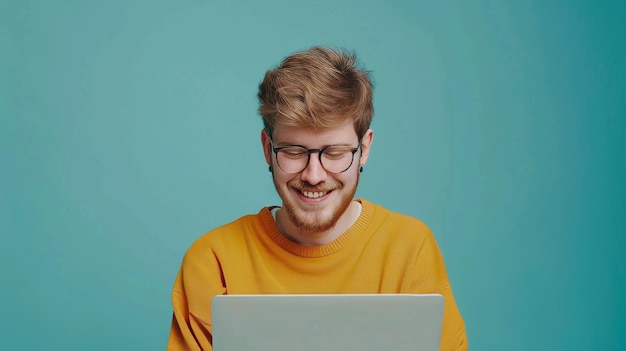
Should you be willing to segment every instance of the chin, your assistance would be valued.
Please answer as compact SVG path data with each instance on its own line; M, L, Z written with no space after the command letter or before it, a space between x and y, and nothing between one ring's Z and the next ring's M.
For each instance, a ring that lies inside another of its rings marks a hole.
M282 201L292 223L302 232L312 233L319 232L324 232L333 228L341 217L347 210L352 200L352 196L348 193L341 194L337 193L332 196L340 195L341 197L326 200L330 202L326 204L318 204L312 205L299 203L298 198L292 202Z
M292 222L298 227L300 231L310 233L327 231L333 228L343 212L340 213L336 210L329 213L326 211L321 211L324 213L302 213L298 210L294 210L292 207L288 206L287 211Z

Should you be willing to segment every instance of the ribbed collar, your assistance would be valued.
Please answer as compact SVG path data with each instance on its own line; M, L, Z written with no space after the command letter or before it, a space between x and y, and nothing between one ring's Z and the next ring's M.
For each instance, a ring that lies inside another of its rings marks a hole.
M350 228L336 239L327 244L318 246L308 246L299 244L290 240L280 233L279 229L271 213L272 206L264 208L258 213L265 228L269 238L275 244L286 251L297 256L314 258L319 257L323 257L335 253L351 240L355 240L362 233L369 223L374 213L374 207L372 203L362 199L355 199L362 204L362 209L358 218Z

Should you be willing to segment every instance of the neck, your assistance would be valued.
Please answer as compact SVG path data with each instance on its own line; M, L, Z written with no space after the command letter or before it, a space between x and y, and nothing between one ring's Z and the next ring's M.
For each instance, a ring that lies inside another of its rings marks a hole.
M359 217L361 210L361 204L356 201L352 201L346 210L341 216L335 225L330 229L326 231L316 232L303 232L289 220L288 215L282 208L277 212L276 219L277 225L281 233L290 240L299 244L309 246L319 246L327 244L336 239L349 229Z

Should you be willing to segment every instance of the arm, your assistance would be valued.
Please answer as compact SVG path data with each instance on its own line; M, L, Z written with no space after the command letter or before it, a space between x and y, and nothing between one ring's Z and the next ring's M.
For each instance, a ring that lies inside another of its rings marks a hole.
M443 351L465 351L468 349L466 332L464 322L456 304L447 273L442 255L434 238L430 232L423 244L417 256L416 265L417 273L414 281L415 285L415 291L420 293L429 292L437 293L443 295L444 299L444 311L440 350Z
M167 351L206 350L212 350L211 301L215 295L224 294L225 290L221 275L221 270L218 263L211 250L203 250L192 246L185 256L180 270L176 279L172 295L172 301L174 310Z

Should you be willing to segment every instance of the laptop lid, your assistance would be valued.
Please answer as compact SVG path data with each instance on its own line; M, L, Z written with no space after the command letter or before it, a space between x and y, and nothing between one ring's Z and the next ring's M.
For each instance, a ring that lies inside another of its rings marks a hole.
M321 350L398 351L439 351L444 301L442 296L437 294L420 295L412 294L368 294L360 295L343 294L339 295L217 295L212 302L213 346L215 351L265 350L270 351L317 351Z

